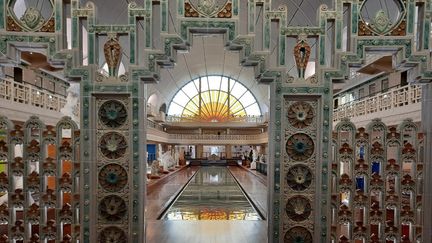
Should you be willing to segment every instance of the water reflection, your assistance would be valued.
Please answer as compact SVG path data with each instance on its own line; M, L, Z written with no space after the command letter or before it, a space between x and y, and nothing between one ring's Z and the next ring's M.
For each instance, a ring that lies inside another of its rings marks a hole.
M235 180L226 167L202 167L197 173L174 203L169 209L162 219L175 220L261 220L259 215L249 202L243 193Z

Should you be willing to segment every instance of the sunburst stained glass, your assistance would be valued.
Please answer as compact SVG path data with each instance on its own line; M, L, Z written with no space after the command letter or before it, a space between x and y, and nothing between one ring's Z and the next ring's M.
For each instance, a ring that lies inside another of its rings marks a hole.
M245 117L254 116L261 116L261 110L253 94L241 83L233 79L222 76L204 76L191 81L181 88L174 97L171 102L168 111L168 115L174 117L178 117L185 121L190 120L212 122L222 122L240 120Z

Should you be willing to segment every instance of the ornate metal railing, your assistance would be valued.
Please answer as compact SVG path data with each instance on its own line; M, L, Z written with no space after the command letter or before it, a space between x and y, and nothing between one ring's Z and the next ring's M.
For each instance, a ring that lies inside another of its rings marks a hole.
M58 95L28 84L17 82L11 79L4 78L0 78L0 99L7 100L18 103L30 105L31 106L45 109L59 112L65 106L66 102L66 97Z
M421 86L412 86L408 85L389 90L389 91L378 94L341 105L334 109L333 118L334 122L340 121L345 118L351 118L384 111L399 107L407 106L412 104L421 103Z

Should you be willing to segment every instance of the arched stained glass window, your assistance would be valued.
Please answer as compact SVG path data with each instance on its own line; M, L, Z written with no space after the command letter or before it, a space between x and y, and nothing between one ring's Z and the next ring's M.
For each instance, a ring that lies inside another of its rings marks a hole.
M174 97L171 102L168 111L168 116L181 118L183 121L192 120L197 121L218 122L222 122L240 120L245 117L261 116L261 110L253 94L241 83L233 79L222 76L204 76L191 81L181 88Z

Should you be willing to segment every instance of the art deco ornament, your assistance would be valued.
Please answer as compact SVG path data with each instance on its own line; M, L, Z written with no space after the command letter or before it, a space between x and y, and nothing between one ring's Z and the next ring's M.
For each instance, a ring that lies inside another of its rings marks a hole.
M298 226L291 228L290 230L286 232L284 239L284 243L311 243L313 242L312 235L306 228Z
M289 123L294 127L300 129L307 127L312 124L314 116L314 114L312 106L306 102L300 101L301 102L296 102L288 107L288 111L287 115Z
M306 69L309 59L311 51L311 48L307 42L307 35L303 34L299 35L297 44L295 46L293 51L295 59L298 72L299 78L304 78Z
M127 235L126 234L123 230L119 228L114 226L111 226L104 229L100 232L99 238L99 242L114 243L127 243L128 241Z
M113 163L104 166L100 171L98 176L100 185L107 191L112 192L117 192L123 189L127 183L128 181L128 175L126 171L121 165Z
M190 0L189 3L196 11L204 17L212 17L218 13L224 8L228 1L229 0Z
M120 196L114 195L110 195L102 199L99 205L99 213L104 220L112 222L121 220L126 215L127 211L127 207L126 203Z
M110 77L114 77L117 76L117 73L121 58L122 49L118 39L117 35L113 33L109 33L107 42L104 45L104 52L105 58L108 68Z
M288 186L290 186L293 190L298 191L303 191L307 189L311 185L312 181L312 173L311 171L307 166L298 164L292 167L289 170L286 178Z
M286 145L286 151L290 158L297 161L303 161L309 159L312 155L314 151L314 143L312 139L309 135L302 133L298 133L293 135L287 140Z
M23 16L21 17L21 21L30 29L34 29L38 26L43 24L45 21L39 10L35 8L31 7L30 7L28 8L27 8Z
M125 122L127 118L127 112L126 108L121 102L114 100L109 100L102 104L102 105L99 110L98 115L100 120L103 124L109 128L117 128L123 125Z

